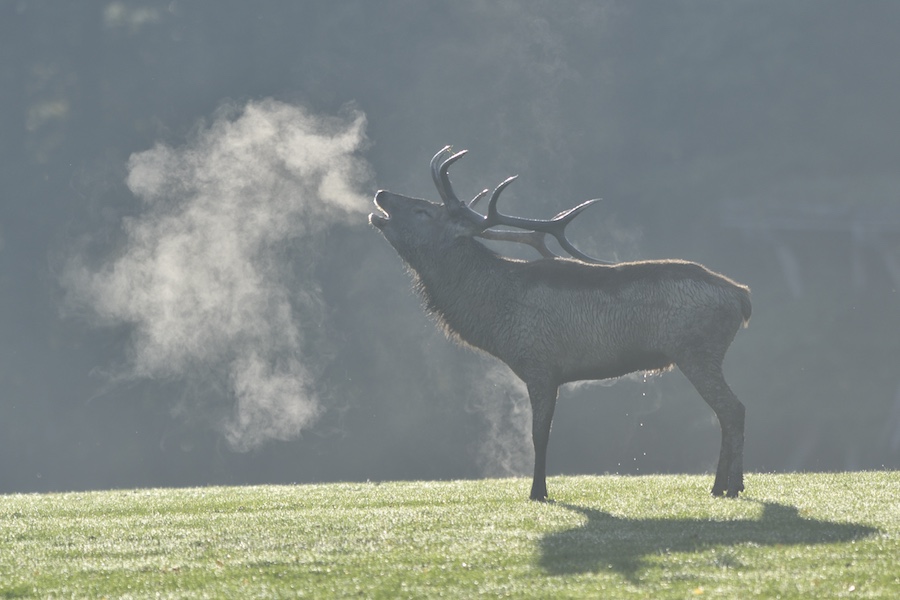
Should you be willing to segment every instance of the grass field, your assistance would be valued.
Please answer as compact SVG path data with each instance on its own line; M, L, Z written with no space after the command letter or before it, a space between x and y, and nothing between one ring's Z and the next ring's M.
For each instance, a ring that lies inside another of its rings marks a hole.
M900 471L830 474L748 475L746 493L739 501L708 497L711 476L559 477L549 479L552 504L526 501L530 482L523 479L147 490L0 496L0 598L206 597L211 598L447 597L580 598L900 598Z

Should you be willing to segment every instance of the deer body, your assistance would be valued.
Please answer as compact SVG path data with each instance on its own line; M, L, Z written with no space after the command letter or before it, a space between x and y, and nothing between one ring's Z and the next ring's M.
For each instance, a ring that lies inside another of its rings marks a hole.
M439 204L379 190L374 201L381 211L370 216L370 222L380 230L411 269L428 310L434 314L449 335L503 360L526 384L531 402L535 468L530 498L543 501L547 496L545 477L547 444L559 386L566 382L612 378L636 371L656 371L678 366L717 414L724 434L713 494L735 496L743 489L742 468L744 408L725 383L721 369L724 354L740 326L750 318L749 289L695 263L673 260L602 265L561 258L549 258L528 262L501 257L472 237L483 232L468 214L461 216ZM495 210L496 191L489 214Z

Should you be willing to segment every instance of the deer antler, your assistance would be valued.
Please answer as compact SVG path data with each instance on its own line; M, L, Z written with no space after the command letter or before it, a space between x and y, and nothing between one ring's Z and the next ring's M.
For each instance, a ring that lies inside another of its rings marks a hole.
M554 236L562 248L572 256L581 260L589 262L605 263L607 262L595 259L581 252L571 244L565 235L565 228L570 223L584 210L599 201L599 199L592 199L560 213L548 220L531 219L501 214L497 209L497 201L502 190L518 177L514 176L503 181L496 187L489 201L485 227L491 227L495 225L504 225L518 228L541 234L541 246L546 250L546 245L543 239L547 233ZM540 247L534 246L540 251Z
M480 230L476 235L485 239L523 243L533 247L544 257L559 257L546 246L546 235L549 234L556 238L561 247L573 257L588 262L603 264L611 263L588 256L573 246L565 236L565 228L584 210L600 200L593 199L560 213L548 220L532 219L501 214L497 209L497 202L502 191L518 177L509 177L498 185L491 194L486 217L473 209L474 205L487 194L487 190L480 192L467 205L458 199L452 189L448 174L449 167L466 154L466 150L461 151L442 161L443 156L450 151L450 146L446 146L435 155L430 163L433 179L444 204L452 214L459 215L469 220ZM513 227L526 231L510 231L489 229L497 225Z
M463 150L442 161L442 157L451 150L451 146L447 145L435 154L430 163L433 181L445 206L451 214L461 216L472 222L475 226L480 226L486 218L458 199L452 188L449 178L448 170L451 165L466 154L468 150ZM482 192L471 201L472 205L486 193Z

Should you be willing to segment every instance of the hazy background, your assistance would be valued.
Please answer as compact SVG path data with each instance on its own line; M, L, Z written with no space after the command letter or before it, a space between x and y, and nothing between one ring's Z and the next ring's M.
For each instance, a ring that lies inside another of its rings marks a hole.
M606 259L681 258L699 261L752 287L755 312L749 329L739 333L726 360L726 376L748 410L745 465L749 471L900 468L900 4L889 2L572 2L548 1L68 2L0 0L0 493L113 487L471 477L528 473L532 463L522 388L496 360L451 345L424 316L397 255L365 219L376 188L434 198L427 161L445 143L471 152L452 172L461 197L520 173L504 198L506 211L545 218L592 197L605 199L578 219L569 236L585 251ZM549 455L550 473L706 472L714 468L720 434L711 411L677 371L661 376L564 389L557 411Z

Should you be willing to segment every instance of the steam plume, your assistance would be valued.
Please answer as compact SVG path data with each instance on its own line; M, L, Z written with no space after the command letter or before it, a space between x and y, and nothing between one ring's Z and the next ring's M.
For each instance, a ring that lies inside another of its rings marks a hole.
M492 477L515 476L529 474L534 456L531 441L531 413L529 408L527 392L524 383L503 366L495 365L488 368L484 376L486 385L479 387L479 391L470 395L469 409L478 413L484 418L487 428L486 434L479 444L479 452L483 474Z
M289 288L295 270L307 267L316 257L308 251L297 259L309 237L336 222L360 217L369 201L355 190L368 176L367 164L355 154L364 142L365 115L356 112L345 118L319 118L298 107L269 99L221 111L210 126L201 128L184 147L160 145L130 156L126 184L141 203L140 213L123 221L124 250L98 267L89 267L83 258L72 259L61 277L70 305L85 309L104 325L130 325L130 353L122 377L190 380L198 373L216 373L214 384L194 387L226 389L234 408L217 425L234 449L247 450L269 439L290 439L313 422L322 410L315 391L315 364L307 333L322 323L322 306L315 282L307 275L301 290Z

